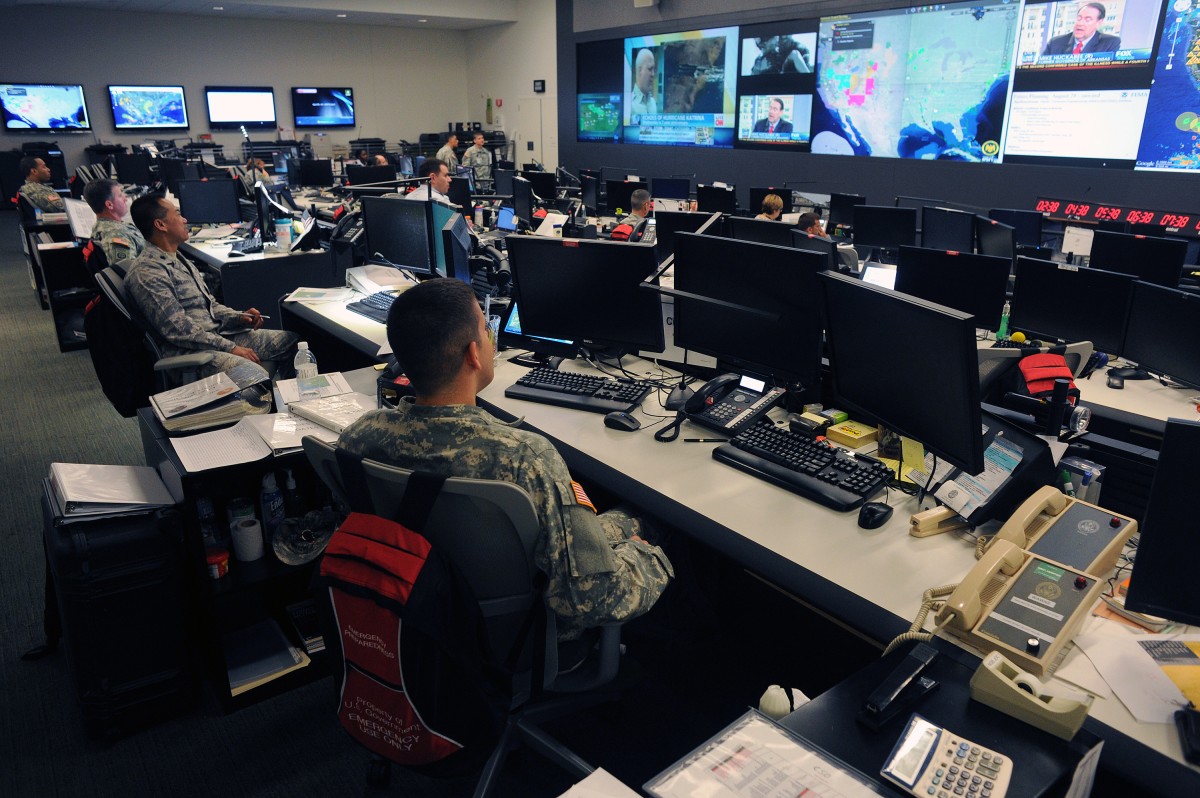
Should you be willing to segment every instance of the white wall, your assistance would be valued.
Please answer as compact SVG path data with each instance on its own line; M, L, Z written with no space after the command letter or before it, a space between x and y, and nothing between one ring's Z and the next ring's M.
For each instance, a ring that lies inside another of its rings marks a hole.
M539 160L548 165L558 165L558 107L559 89L557 77L555 0L518 0L518 23L485 28L467 32L467 42L469 71L466 89L468 117L472 120L484 120L487 98L503 101L503 106L493 110L493 119L502 118L503 124L484 125L490 129L502 127L510 138L517 141L516 161L520 163L540 154ZM540 135L527 117L518 118L518 107L539 99L541 104ZM533 92L533 80L545 80L545 92L539 95ZM574 98L574 89L573 85L564 89L563 96ZM526 144L532 140L535 150L529 151Z
M87 161L83 149L98 139L125 144L140 142L148 136L114 132L106 88L108 84L184 84L192 137L209 132L203 92L204 85L273 85L278 121L289 130L292 125L290 87L302 85L354 87L360 128L328 131L331 142L344 143L356 137L381 137L393 144L401 138L415 142L421 132L443 131L449 121L483 120L482 104L468 100L467 63L493 72L499 64L467 58L468 32L390 27L249 20L221 20L210 17L120 12L103 13L82 9L19 6L6 9L2 18L7 29L33 34L7 37L4 79L19 82L82 83L95 134L23 134L0 131L0 149L19 148L23 141L58 140L70 168ZM553 2L535 3L549 6L550 23L535 19L536 30L549 23L546 78L554 77ZM489 31L506 30L505 39L522 41L524 22L471 33L473 40L487 36ZM225 145L228 155L240 153L241 133L213 132L214 141ZM250 134L261 141L276 138L269 131ZM164 133L160 137L183 137Z

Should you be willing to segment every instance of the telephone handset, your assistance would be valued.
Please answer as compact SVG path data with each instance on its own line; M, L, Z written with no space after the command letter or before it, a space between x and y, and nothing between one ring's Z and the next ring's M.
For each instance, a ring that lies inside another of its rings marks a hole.
M1001 575L1012 576L1025 562L1025 552L1014 544L1003 540L996 540L985 554L956 588L936 615L936 623L956 632L966 633L979 622L984 592L989 589L994 593L1003 588L1003 584L991 585L992 581Z
M343 239L349 242L355 242L362 232L364 227L360 212L350 212L344 214L336 223L330 235L331 240Z
M1126 542L1137 530L1136 520L1064 494L1055 486L1043 486L1018 507L998 531L989 545L993 546L1004 540L1032 553L1091 574L1106 574L1114 567Z
M781 388L767 389L764 382L732 373L727 373L714 378L701 387L687 400L682 411L691 421L719 431L735 434L747 428L764 415L787 392Z

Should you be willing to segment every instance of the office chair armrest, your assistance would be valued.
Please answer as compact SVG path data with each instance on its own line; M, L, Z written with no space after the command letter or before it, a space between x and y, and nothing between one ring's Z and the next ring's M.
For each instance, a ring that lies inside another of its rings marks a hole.
M213 352L198 352L189 354L159 358L154 365L155 372L198 368L211 363L214 357Z
M555 693L571 693L587 691L602 687L612 681L617 675L620 667L621 647L620 638L621 624L613 623L599 627L600 636L594 648L582 665L573 671L559 674L548 688Z

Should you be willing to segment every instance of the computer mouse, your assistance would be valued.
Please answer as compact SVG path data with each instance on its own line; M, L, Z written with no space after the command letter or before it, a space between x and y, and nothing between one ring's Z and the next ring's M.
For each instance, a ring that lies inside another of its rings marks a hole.
M1106 377L1106 383L1109 388L1114 389L1123 389L1124 385L1124 379L1122 376L1109 372Z
M604 419L605 426L612 429L629 432L638 430L641 426L640 421L629 413L622 411L614 411L607 413Z
M861 506L858 518L858 525L865 529L875 529L886 523L892 515L894 509L889 505L882 502L867 502Z
M232 250L227 254L227 257L234 258L244 257L246 253Z

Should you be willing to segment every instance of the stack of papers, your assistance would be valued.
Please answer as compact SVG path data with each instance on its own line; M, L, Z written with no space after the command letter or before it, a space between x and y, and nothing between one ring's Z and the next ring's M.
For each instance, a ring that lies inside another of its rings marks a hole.
M347 427L367 412L378 408L377 397L355 392L290 403L289 412L317 423L339 434Z
M290 644L277 623L271 619L267 619L252 626L227 633L223 640L231 695L236 696L309 664L310 660L306 654Z
M187 385L151 396L151 408L167 432L199 430L236 421L246 415L267 413L271 408L271 394L266 384L269 378L265 370L253 363L247 362L225 372L203 378Z
M172 506L174 501L155 469L143 466L80 464L51 462L48 484L50 488L49 497L58 517L92 517L144 511L152 508Z

